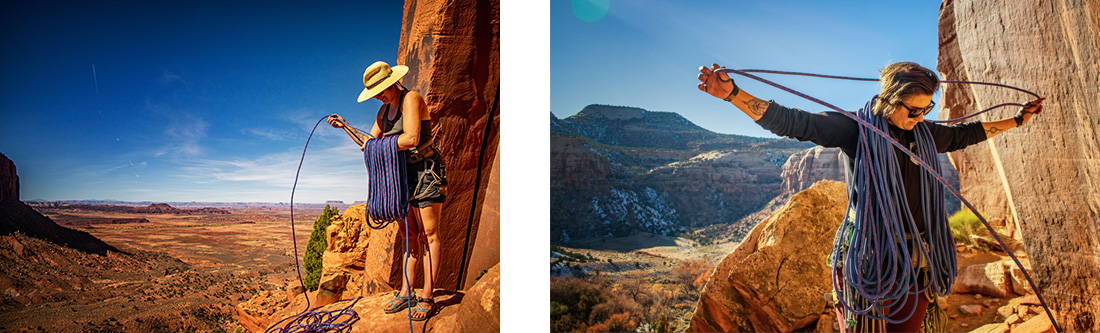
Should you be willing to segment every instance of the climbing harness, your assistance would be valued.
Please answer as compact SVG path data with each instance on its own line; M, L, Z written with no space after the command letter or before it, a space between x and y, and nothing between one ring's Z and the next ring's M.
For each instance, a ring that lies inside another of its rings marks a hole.
M898 306L890 313L885 313L884 301L897 302L908 294L932 291L941 295L948 293L956 274L954 242L946 228L946 223L932 223L944 219L942 192L946 189L972 211L1002 248L1020 269L1057 332L1062 332L1039 290L1023 265L974 206L944 180L937 164L926 161L936 161L936 152L926 125L920 124L914 128L917 146L915 153L895 140L887 133L885 118L870 115L874 100L854 114L821 100L752 74L757 73L792 75L861 81L880 81L876 79L795 72L751 69L738 70L722 68L714 71L738 74L753 79L827 107L856 121L860 126L859 152L854 160L856 172L850 191L862 204L850 202L848 212L835 240L833 256L833 287L842 292L837 302L845 312L863 315L876 320L884 328L885 322L898 322L891 318L905 306ZM927 213L923 220L932 239L929 247L919 241L914 242L915 250L898 244L903 230L914 231L916 226L905 203L896 200L905 197L896 172L871 171L875 169L897 170L897 160L889 146L893 146L907 155L926 172L921 176L924 211L935 213L935 221ZM932 268L940 268L940 272L932 272L928 285L918 290L917 278L912 266L915 253L918 266L926 259ZM1037 93L1003 84L974 81L941 80L945 83L988 85L1016 90L1040 99ZM1002 103L959 118L931 122L952 123L974 117L1000 107L1025 105L1017 103ZM925 322L943 322L942 313L938 310L926 316ZM847 288L839 288L838 273L842 275ZM854 316L846 316L848 326L855 326ZM874 224L874 220L894 222ZM869 138L872 132L877 138ZM912 311L903 320L912 316Z
M366 220L371 228L380 229L399 219L403 219L405 224L405 247L403 273L408 290L408 297L412 297L412 289L406 267L409 259L408 228L408 204L404 154L396 149L396 135L368 141L364 146L364 157L372 184L378 186L369 186ZM353 307L363 296L339 300L331 304L336 304L351 301L348 305L340 309L328 310L319 310L320 307L312 308L307 295L305 310L287 317L266 328L265 333L277 332L282 333L307 332L333 332L344 333L352 331L352 325L361 319ZM291 193L290 206L291 235L294 251L295 267L300 285L304 285L298 258L299 257L294 226L294 197L301 169L309 143L319 124L330 116L324 116L314 124L303 148ZM409 331L413 333L411 306L407 314L409 321ZM373 224L369 221L378 217L378 224ZM396 195L392 191L400 189Z

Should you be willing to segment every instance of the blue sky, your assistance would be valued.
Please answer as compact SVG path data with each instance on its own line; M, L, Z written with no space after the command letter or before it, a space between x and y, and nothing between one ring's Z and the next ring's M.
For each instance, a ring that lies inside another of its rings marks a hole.
M739 110L698 90L696 75L698 66L716 63L732 68L772 69L867 77L877 77L878 71L887 64L900 61L913 61L935 70L937 51L938 1L751 1L563 0L551 2L551 111L560 118L573 115L589 104L625 105L679 113L698 125L716 132L771 137L775 136L760 128ZM878 91L878 84L784 76L770 75L764 77L850 110L857 109ZM812 111L824 111L824 107L744 77L733 76L740 86L757 97ZM600 8L608 8L602 17Z
M110 199L136 201L288 201L301 148L313 123L325 114L340 113L358 127L368 127L379 104L373 100L358 105L355 100L362 87L361 72L374 60L395 61L402 17L402 2L247 2L145 1L123 5L82 2L41 4L28 2L9 3L0 14L0 151L16 162L21 178L21 195L24 200ZM343 132L322 124L312 141L295 201L360 200L365 195L366 177L360 152Z

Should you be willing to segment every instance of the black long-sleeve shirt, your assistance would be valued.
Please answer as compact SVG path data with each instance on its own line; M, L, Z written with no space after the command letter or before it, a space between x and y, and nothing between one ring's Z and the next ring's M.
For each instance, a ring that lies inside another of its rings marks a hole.
M825 147L838 147L848 158L848 171L852 172L859 136L859 124L854 120L837 112L828 112L812 113L797 109L785 107L772 101L763 116L755 122L764 128L778 135L792 138L802 141L809 141ZM954 125L943 125L935 123L925 122L932 136L938 153L955 151L988 139L980 122L976 121ZM924 224L919 222L924 217L923 206L920 202L920 175L924 170L899 149L894 148L900 167L908 204L920 233L926 233ZM913 151L915 139L911 130L905 130L889 125L890 136ZM927 161L932 164L938 161Z

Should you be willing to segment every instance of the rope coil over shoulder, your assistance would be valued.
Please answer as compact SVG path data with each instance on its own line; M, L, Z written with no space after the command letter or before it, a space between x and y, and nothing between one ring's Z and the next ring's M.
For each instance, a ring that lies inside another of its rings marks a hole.
M946 295L954 281L956 267L954 242L944 221L946 215L943 210L942 191L946 189L972 211L1002 248L1020 269L1057 332L1062 331L1027 270L975 207L944 180L938 163L928 163L936 160L936 152L925 124L919 124L914 130L918 153L913 152L887 134L885 119L870 114L873 100L857 113L853 114L821 100L752 74L765 73L863 81L879 81L878 79L756 69L735 70L722 68L714 71L738 74L761 82L827 107L856 121L860 127L860 138L854 168L856 175L851 190L857 200L849 202L849 211L837 233L832 259L834 289L841 291L837 301L846 312L858 314L880 321L900 322L891 318L906 306L897 306L893 312L887 313L885 304L895 305L898 301L907 301L907 293L927 291L928 287L940 295ZM902 188L896 172L871 171L875 169L897 169L897 161L890 145L906 154L926 172L922 174L922 195L926 215L923 222L928 228L931 245L916 240L907 245L900 236L904 230L915 231L917 221L913 221L906 202ZM917 276L913 265L914 253L919 268L922 260L927 260L930 267L941 271L930 273L928 285L918 289ZM1038 94L1019 88L997 83L972 81L940 80L945 83L986 85L1012 89L1040 98ZM959 118L929 122L954 123L1006 106L1025 106L1018 103L1002 103ZM910 311L902 321L907 320L916 311Z

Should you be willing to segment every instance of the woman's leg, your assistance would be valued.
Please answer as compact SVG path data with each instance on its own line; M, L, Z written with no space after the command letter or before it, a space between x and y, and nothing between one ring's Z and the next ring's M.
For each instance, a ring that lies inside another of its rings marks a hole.
M904 322L896 324L887 323L886 328L888 332L920 332L923 321L928 305L928 299L921 293L917 293L908 295L903 308L892 318L903 318L915 306L916 308L910 318Z
M419 296L423 298L431 299L434 288L434 278L438 270L441 244L437 232L439 221L439 214L441 207L441 203L432 203L431 205L418 209L418 215L426 242L427 254L423 263L424 275L424 287ZM413 315L417 317L422 317L418 314ZM429 306L425 303L424 306Z
M402 287L400 291L401 296L407 295L410 287L409 284L413 283L417 278L418 264L423 253L422 248L420 223L416 220L415 208L410 208L410 213L408 217L408 229L406 233L404 220L399 229L400 234L398 239L408 238L408 257L406 261L404 255L401 257L405 274L407 274L407 281L404 275L401 278ZM399 244L399 246L404 246L404 244Z
M399 226L398 234L396 238L397 243L395 248L404 248L407 234L408 254L407 261L404 252L399 260L403 261L402 262L403 275L399 278L401 287L398 293L400 297L405 297L410 294L410 285L416 278L418 260L422 243L419 236L421 234L411 211L408 218L407 231L405 221L396 222ZM387 312L397 308L399 303L396 301L392 301L383 309ZM410 307L415 305L409 305Z

